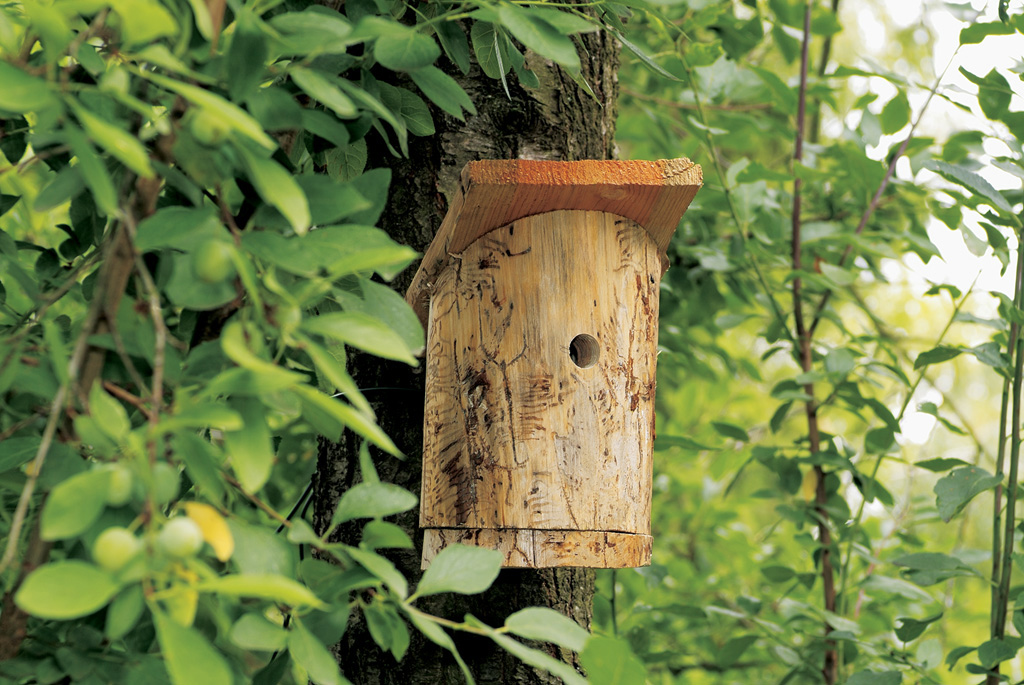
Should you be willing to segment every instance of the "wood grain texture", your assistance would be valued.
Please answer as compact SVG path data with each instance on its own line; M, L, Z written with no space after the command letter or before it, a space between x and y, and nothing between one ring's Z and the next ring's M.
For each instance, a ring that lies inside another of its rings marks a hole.
M488 529L449 529L429 528L424 530L423 568L427 568L435 556L449 544L463 544L499 550L505 555L503 567L542 568L565 566L592 568L616 568L646 566L651 562L652 539L650 535L596 531L539 530L513 529L500 530Z
M702 169L686 158L654 161L595 161L561 162L522 160L492 160L471 162L463 169L460 186L434 239L428 248L406 296L425 325L429 298L437 277L450 262L450 256L460 252L487 232L525 217L555 210L592 210L606 212L629 218L646 229L663 254L681 217L702 184Z
M453 266L439 275L430 304L420 526L427 528L526 529L649 535L660 251L648 232L632 220L606 212L567 210L530 216L488 233L454 257ZM568 544L531 557L537 566L596 565L604 553L579 551L579 545ZM571 341L578 335L592 336L596 362L584 369L571 356ZM625 566L646 564L650 554L639 553L629 558L614 554L608 561Z

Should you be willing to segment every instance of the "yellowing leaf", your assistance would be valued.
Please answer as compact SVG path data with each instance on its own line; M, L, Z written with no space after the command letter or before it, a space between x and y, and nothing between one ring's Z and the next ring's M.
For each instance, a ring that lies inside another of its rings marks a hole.
M810 502L814 500L816 496L817 477L813 468L808 470L804 476L800 489L801 495L806 502Z
M231 556L234 550L234 540L230 529L225 520L216 509L209 505L197 502L186 502L183 506L187 516L193 520L199 527L205 540L213 549L219 561L227 561Z

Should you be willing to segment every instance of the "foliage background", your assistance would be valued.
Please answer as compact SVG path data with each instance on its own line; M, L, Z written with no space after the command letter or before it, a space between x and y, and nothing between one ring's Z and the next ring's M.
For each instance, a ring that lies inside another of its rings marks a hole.
M18 657L0 665L13 682L230 682L345 682L329 651L352 615L363 614L378 645L401 660L413 630L452 650L447 630L475 633L571 683L581 680L551 644L581 653L592 682L947 682L1020 680L1019 568L991 569L1019 544L1015 513L1003 511L1016 445L999 401L1016 378L1021 190L1020 8L1013 3L924 4L893 19L884 3L705 0L582 4L349 2L339 10L302 3L94 2L10 3L0 10L0 146L2 330L0 462L5 540L3 621L22 620ZM704 166L706 184L680 225L663 288L654 512L655 562L649 569L600 572L592 637L543 609L522 611L499 628L423 614L414 601L435 592L483 590L498 574L494 556L460 548L412 591L383 551L411 544L386 518L416 505L414 496L377 480L374 461L395 450L344 368L352 349L413 363L423 335L400 299L384 286L416 257L376 228L391 180L368 155L367 137L402 155L410 136L432 136L436 118L473 116L474 104L450 76L476 63L488 76L532 87L534 58L578 75L579 32L609 30L626 45L617 139L622 158L690 157ZM331 524L367 520L360 545L341 545L303 522L318 433L337 437L347 429L366 438L360 484L342 499ZM110 527L126 527L140 550L124 565L101 564L95 540ZM180 555L161 536L175 518L193 521L206 543ZM964 266L958 245L983 259L977 283L935 265ZM822 323L804 343L793 309L815 319ZM810 440L805 404L811 396L823 440ZM801 102L807 106L803 150L795 152ZM124 502L114 492L114 473L132 485ZM949 35L964 47L946 70ZM44 565L25 581L15 561ZM800 79L801 45L809 47L808 76ZM1009 517L1007 539L992 537ZM203 272L205 258L223 273Z

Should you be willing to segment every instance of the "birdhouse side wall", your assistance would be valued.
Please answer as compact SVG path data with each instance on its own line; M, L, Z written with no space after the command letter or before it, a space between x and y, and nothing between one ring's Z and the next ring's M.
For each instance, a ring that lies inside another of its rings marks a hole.
M519 529L649 534L660 257L658 247L641 226L626 218L604 212L567 210L528 217L488 233L450 260L433 285L429 313L421 526L440 529Z

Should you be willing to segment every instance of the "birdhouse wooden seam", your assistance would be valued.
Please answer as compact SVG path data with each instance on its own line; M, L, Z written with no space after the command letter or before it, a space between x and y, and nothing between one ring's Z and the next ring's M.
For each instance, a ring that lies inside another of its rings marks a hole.
M423 459L420 525L424 528L423 567L447 545L459 542L503 551L505 566L540 568L557 566L634 567L651 562L650 511L659 281L667 265L665 251L680 219L703 182L700 167L685 159L670 160L556 162L513 160L471 162L463 169L460 187L405 296L427 329Z

